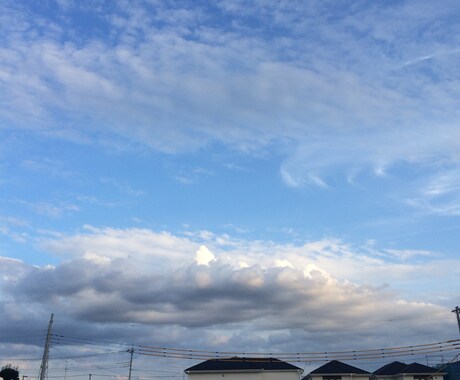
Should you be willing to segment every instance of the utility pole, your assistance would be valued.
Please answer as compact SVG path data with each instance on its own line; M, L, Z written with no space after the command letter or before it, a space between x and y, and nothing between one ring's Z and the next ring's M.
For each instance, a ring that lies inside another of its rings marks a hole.
M132 367L133 359L134 349L132 344L132 347L126 351L130 353L129 372L128 380L131 380Z
M41 364L39 380L45 380L47 376L48 365L49 351L51 340L51 331L53 322L53 318L54 314L51 314L51 316L48 327L44 351Z
M456 315L459 331L460 333L460 310L459 306L457 306L450 312L456 313Z

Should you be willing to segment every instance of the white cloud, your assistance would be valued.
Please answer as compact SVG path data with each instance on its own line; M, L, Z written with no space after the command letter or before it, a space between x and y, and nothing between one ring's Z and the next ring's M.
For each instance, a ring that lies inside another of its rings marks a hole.
M138 277L137 283L145 275L158 284L166 280L164 292L176 292L175 283L184 284L188 281L212 293L220 291L221 286L231 289L235 286L266 288L277 276L281 283L290 278L301 286L302 282L315 281L327 283L332 280L339 284L351 283L358 287L387 288L390 283L393 290L409 300L415 300L419 297L432 302L444 302L445 298L455 296L447 285L459 275L454 271L448 274L440 268L447 264L451 268L459 265L438 254L425 250L393 249L379 250L375 246L353 247L338 240L328 239L300 244L281 244L268 241L254 241L239 239L226 235L216 235L208 231L195 233L188 232L186 236L178 236L168 233L136 228L126 229L100 228L86 226L84 232L74 235L42 240L42 249L71 261L85 259L83 266L93 265L100 268L98 275L100 284L110 277L109 273L116 271L118 280L126 284L131 282L131 276ZM153 279L161 274L161 280ZM171 289L167 290L167 284L171 284ZM104 277L101 271L108 271ZM222 281L230 281L222 286Z
M119 267L118 282L128 284L136 277L135 284L144 276L160 277L155 280L157 290L148 297L144 290L136 297L143 295L148 298L154 297L163 286L172 288L168 292L185 291L187 282L195 283L201 289L206 289L211 294L221 292L226 286L230 290L236 286L235 291L245 293L245 288L255 287L265 289L275 284L301 289L306 281L310 288L314 284L335 284L333 294L348 282L357 290L361 286L377 288L389 283L403 295L414 297L412 286L420 279L429 277L431 282L424 285L420 290L431 287L434 293L439 276L446 280L446 274L437 270L446 261L441 256L425 251L391 249L382 251L354 248L336 240L326 240L306 243L302 245L282 244L260 241L249 241L216 235L209 232L190 235L186 238L163 232L159 233L145 229L128 229L96 228L88 226L85 233L44 241L41 245L47 250L64 256L73 261L82 259L100 269L96 271L99 285L110 278L109 274ZM407 262L408 257L424 257L419 263ZM111 292L110 287L115 284L110 280L103 288ZM62 265L47 273L52 274L61 272ZM88 274L87 263L82 268ZM69 264L65 267L69 269L74 266Z
M281 174L289 186L300 186L310 184L326 187L328 173L331 169L360 168L380 174L400 162L423 163L442 158L452 160L458 150L456 126L458 90L452 64L456 32L444 35L442 23L432 24L433 20L449 16L426 3L422 6L430 10L424 15L410 3L406 5L358 7L336 23L326 23L325 5L296 3L291 6L277 4L236 6L241 16L268 21L273 25L288 28L283 38L262 33L253 33L241 24L219 29L206 24L212 17L205 8L173 9L160 4L148 11L142 6L122 6L106 18L114 23L106 25L117 37L110 43L92 37L83 44L76 40L62 44L57 34L46 34L46 28L30 40L26 31L9 34L1 54L5 59L3 73L7 103L2 115L17 115L12 125L35 125L48 133L81 141L90 141L101 132L105 134L104 140L118 143L129 141L165 152L181 152L205 147L215 141L253 154L275 144L285 156ZM401 56L413 55L422 44L439 52L433 54L445 58L433 69L438 79L410 69L394 69ZM219 5L231 15L236 9L228 5ZM426 25L432 25L432 34L422 32ZM366 38L358 39L356 33L370 33ZM56 117L63 114L69 115L64 123ZM158 18L166 25L161 28L155 22ZM420 31L417 41L413 39L415 29ZM25 19L24 15L14 12L15 18ZM303 14L311 23L301 22ZM378 40L392 48L379 46Z
M27 242L29 237L27 233L23 232L17 232L11 231L8 227L2 226L0 226L0 234L4 235L19 243L23 243Z
M393 255L398 258L402 260L406 260L411 259L418 257L426 257L435 256L434 252L423 250L394 250L390 249L386 251L391 255Z
M209 250L205 245L201 245L197 251L195 256L195 260L198 265L204 265L209 266L210 262L214 261L215 257Z
M409 197L406 198L407 204L428 214L432 214L452 216L460 215L460 199L457 192L460 188L460 171L456 168L452 168L451 164L449 168L442 168L435 174L430 174L424 179L416 183L417 188L413 190Z
M75 212L79 211L79 207L74 204L63 203L61 202L57 204L53 204L44 202L39 202L31 205L36 212L40 214L46 215L50 217L57 218L61 217L63 214Z
M18 260L0 257L0 302L5 313L4 325L24 336L24 326L37 329L53 310L62 335L76 336L75 330L107 340L127 339L131 342L157 345L234 350L272 351L348 349L384 347L410 343L425 343L451 337L456 327L450 312L450 304L440 307L447 301L445 288L454 283L460 274L454 269L448 276L443 268L459 268L458 260L448 261L428 253L388 250L378 251L374 244L361 249L333 239L309 242L298 245L236 239L227 235L221 236L208 231L193 234L189 232L186 237L144 229L120 229L86 226L81 233L68 236L56 236L42 242L42 249L61 256L63 261L53 266L34 267ZM432 294L429 298L426 292L418 298L412 291L404 291L404 284L413 287L429 287ZM406 263L407 255L423 255L423 260L415 265ZM126 328L134 324L139 327L134 331ZM13 313L20 308L21 314Z
M288 267L293 268L293 266L288 260L280 259L276 259L274 263L275 267L279 267L281 268Z
M65 258L78 258L85 254L91 254L91 257L102 257L111 260L131 258L144 264L139 268L145 267L150 269L152 266L161 265L169 265L174 262L180 262L184 260L191 262L199 245L188 239L175 236L167 232L155 232L148 229L136 228L129 229L97 228L90 226L85 226L86 233L82 233L72 236L64 237L58 240L43 240L42 245L44 248L60 255Z

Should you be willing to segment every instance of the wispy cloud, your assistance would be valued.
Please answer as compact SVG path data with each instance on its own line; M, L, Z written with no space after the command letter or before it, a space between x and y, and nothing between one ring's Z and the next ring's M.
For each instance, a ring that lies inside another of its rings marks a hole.
M430 214L434 214L448 216L453 216L460 215L460 197L458 196L460 188L460 172L456 169L444 169L426 179L423 183L419 184L417 191L414 191L412 198L406 198L407 203L425 213Z
M460 48L456 48L448 51L431 54L417 57L403 63L402 66L407 66L439 58L442 58L447 57L451 55L455 55L460 53Z
M135 189L129 185L113 178L112 178L105 177L100 179L100 182L104 185L108 185L112 186L117 189L123 193L131 196L138 197L146 195L145 191L139 189Z
M288 147L283 168L288 184L314 183L324 185L322 171L347 166L372 168L385 161L389 169L393 163L409 161L414 164L439 157L454 157L457 147L453 139L439 151L440 139L432 139L432 128L438 128L440 137L453 132L458 112L454 105L458 94L454 87L439 97L430 96L441 91L447 78L420 75L416 72L396 72L392 68L398 54L408 50L409 39L392 45L395 54L385 56L385 50L370 42L381 40L388 42L394 33L389 26L393 23L404 29L404 35L432 21L435 16L421 16L420 11L408 6L384 7L385 29L374 8L356 10L361 27L349 17L326 28L320 23L326 17L320 4L308 6L297 4L290 6L270 4L258 9L245 5L243 14L253 21L275 13L272 23L279 26L291 25L282 40L270 39L270 33L249 36L243 25L222 26L219 30L206 25L214 17L207 8L173 9L160 5L150 14L142 6L122 7L106 18L117 37L110 44L97 38L82 44L68 43L63 47L57 35L49 34L45 26L31 40L25 31L8 35L2 52L4 59L5 95L9 100L3 114L21 115L12 124L26 126L31 116L39 131L73 139L97 139L98 133L107 133L166 152L180 152L206 147L209 142L219 142L247 151L256 151L276 142ZM420 40L433 46L443 44L447 47L455 41L437 40L433 34L420 34ZM319 19L311 26L301 23L296 11ZM370 29L372 39L356 40L356 34L366 27ZM334 53L331 33L336 37L341 34L341 50ZM298 49L287 56L285 44L292 45L300 43ZM225 12L235 12L234 7L221 5ZM422 87L429 91L415 94L412 90ZM302 38L310 30L315 38ZM302 161L301 171L292 168ZM163 20L164 27L159 27L156 18ZM56 123L65 114L68 121ZM453 55L456 49L445 48ZM343 56L342 63L335 55ZM348 48L349 54L341 55Z

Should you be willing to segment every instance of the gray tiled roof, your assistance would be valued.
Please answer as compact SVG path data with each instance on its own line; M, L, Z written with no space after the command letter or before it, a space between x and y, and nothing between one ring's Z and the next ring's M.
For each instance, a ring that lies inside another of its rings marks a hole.
M422 364L416 363L415 362L410 364L405 368L403 373L410 374L432 374L438 372L435 368L427 366Z
M435 368L423 365L415 362L408 365L407 364L396 361L384 366L375 371L372 375L381 376L385 376L401 374L432 374L438 372Z
M403 373L402 371L407 365L403 363L398 361L394 361L380 368L373 372L373 375L394 375L399 373Z
M333 360L314 370L309 374L366 374L370 375L370 373L364 370L347 364L336 360Z
M286 362L273 358L255 358L233 357L231 358L213 359L207 360L185 370L186 373L190 372L213 371L243 371L241 370L254 371L260 370L269 371L285 370L296 371L302 371L300 368Z

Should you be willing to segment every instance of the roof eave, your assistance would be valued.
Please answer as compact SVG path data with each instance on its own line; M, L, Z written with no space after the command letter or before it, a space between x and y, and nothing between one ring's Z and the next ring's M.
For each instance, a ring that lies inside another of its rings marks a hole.
M206 373L245 373L249 372L253 373L266 372L290 372L303 373L303 370L299 368L300 369L236 369L218 370L220 369L212 370L199 370L183 371L188 374L201 373L199 374Z

